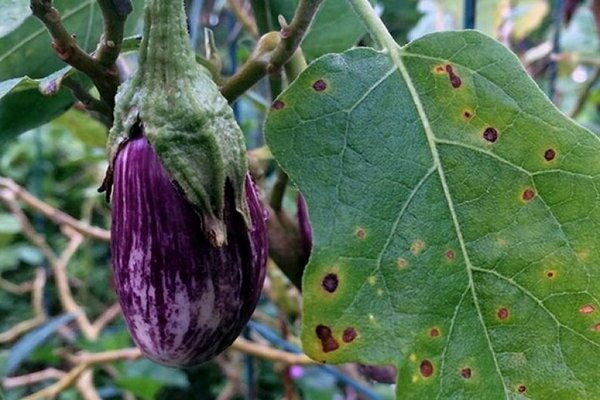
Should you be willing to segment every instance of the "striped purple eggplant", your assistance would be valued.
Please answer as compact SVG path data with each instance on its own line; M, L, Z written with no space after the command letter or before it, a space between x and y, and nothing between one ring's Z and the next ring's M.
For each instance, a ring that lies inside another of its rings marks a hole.
M220 246L213 245L203 230L201 218L173 181L143 133L140 132L125 143L118 152L114 162L112 196L112 239L111 243L114 277L120 303L131 335L145 356L159 363L171 366L192 366L208 360L229 346L240 333L254 311L260 295L265 276L267 253L266 218L259 196L249 175L245 179L245 196L251 221L251 226L236 208L232 184L227 181L225 189L223 219L226 229L227 242Z

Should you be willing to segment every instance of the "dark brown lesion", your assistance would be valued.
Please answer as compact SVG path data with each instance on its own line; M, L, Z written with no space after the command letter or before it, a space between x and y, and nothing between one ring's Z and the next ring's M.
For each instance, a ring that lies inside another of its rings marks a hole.
M358 335L357 331L352 327L347 327L343 332L342 339L345 343L349 343L353 341Z
M454 72L453 67L449 64L447 64L445 68L445 69L448 74L449 79L452 86L455 89L460 87L462 83L461 78Z
M323 325L318 325L315 330L317 336L321 342L322 351L326 353L339 349L339 345L333 336L331 328L327 326Z
M433 375L434 369L433 364L428 360L423 360L420 365L420 372L423 377L427 378Z
M323 279L321 284L324 290L330 293L331 293L335 292L337 288L339 283L339 279L336 273L328 273Z

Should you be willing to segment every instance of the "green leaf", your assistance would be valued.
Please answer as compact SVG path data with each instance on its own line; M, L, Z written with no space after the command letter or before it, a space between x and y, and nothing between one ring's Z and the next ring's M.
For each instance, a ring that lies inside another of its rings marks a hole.
M0 0L0 6L3 12L0 16L0 38L9 33L21 24L31 13L28 2L21 0Z
M0 80L24 76L29 76L33 78L40 78L50 74L64 67L65 63L58 58L51 47L51 37L42 23L35 17L31 15L17 28L0 40ZM96 0L55 0L52 5L60 11L63 23L68 31L75 35L79 46L88 52L95 51L102 29L102 16ZM143 6L143 0L133 0L134 11L129 15L126 26L126 34L131 36L136 30Z
M599 398L600 394L597 360L600 356L600 203L600 139L556 110L526 73L516 57L499 43L475 31L432 33L400 49L385 38L386 52L360 48L318 59L274 102L266 124L267 141L274 155L306 197L315 235L314 249L303 280L303 349L313 359L329 363L356 362L398 365L397 395L401 398L522 398L545 399Z
M142 359L136 361L124 362L122 370L123 376L119 377L116 384L121 388L129 391L141 398L147 400L152 400L163 386L167 386L186 388L189 384L185 373L179 370L162 366L146 359Z
M0 143L4 144L16 135L50 121L64 112L73 104L74 100L67 89L60 89L60 79L75 74L73 70L58 58L51 47L51 39L43 24L33 16L29 16L16 28L0 39L0 81L5 81L0 84ZM102 17L96 1L57 0L52 3L61 12L63 23L67 29L77 37L78 43L85 51L91 52L96 48L102 29ZM125 34L135 33L143 7L143 0L133 0L134 10L128 17ZM131 50L139 41L134 38L128 38L124 50ZM87 81L83 87L90 87L89 81L80 73L75 73L79 80ZM42 93L52 96L45 96L38 90L36 82L41 84Z
M10 139L23 132L36 127L58 116L68 109L74 101L72 96L68 90L60 86L60 81L56 79L58 73L67 71L63 69L43 80L36 80L26 77L11 79L0 83L0 152L7 144ZM48 95L42 94L43 89Z

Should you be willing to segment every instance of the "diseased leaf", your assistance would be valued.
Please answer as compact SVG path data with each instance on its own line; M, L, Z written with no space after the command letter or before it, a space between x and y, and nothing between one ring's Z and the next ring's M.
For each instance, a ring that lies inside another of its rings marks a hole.
M329 363L355 362L398 365L398 398L512 398L553 399L598 398L600 394L597 360L600 356L600 186L600 139L556 110L526 73L515 56L499 43L475 31L432 33L402 48L391 46L384 52L360 48L316 60L273 104L266 125L267 141L274 155L306 197L315 235L314 249L303 280L303 346L306 353L317 360Z

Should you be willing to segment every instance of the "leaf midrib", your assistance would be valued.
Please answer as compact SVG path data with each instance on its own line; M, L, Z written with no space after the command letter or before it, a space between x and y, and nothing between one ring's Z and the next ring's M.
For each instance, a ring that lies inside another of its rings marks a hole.
M503 387L506 399L511 398L505 384L491 340L487 327L484 321L474 283L473 274L473 266L470 260L452 197L451 196L445 174L440 159L436 143L436 138L431 127L430 123L422 103L410 76L400 56L400 48L394 44L394 47L388 47L387 52L406 84L423 126L430 152L433 160L434 166L437 171L448 208L450 212L458 242L462 252L466 268L468 279L468 284L483 332L494 363L495 368Z

